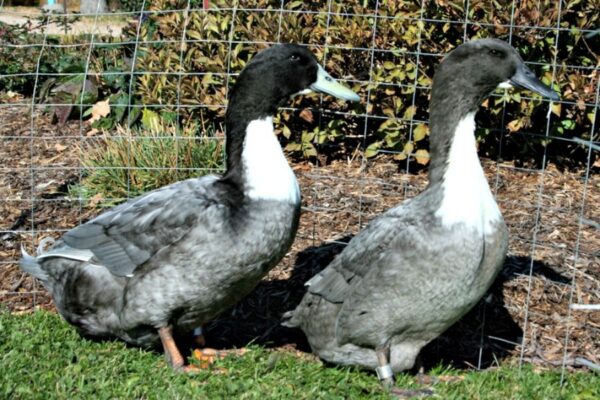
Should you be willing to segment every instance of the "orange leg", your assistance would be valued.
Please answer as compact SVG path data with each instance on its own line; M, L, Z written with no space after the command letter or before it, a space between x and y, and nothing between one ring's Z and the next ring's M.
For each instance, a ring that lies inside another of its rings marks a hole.
M159 328L158 332L162 343L167 363L176 371L181 372L193 372L198 369L193 366L185 366L185 361L174 340L172 334L172 328L173 327L169 326Z

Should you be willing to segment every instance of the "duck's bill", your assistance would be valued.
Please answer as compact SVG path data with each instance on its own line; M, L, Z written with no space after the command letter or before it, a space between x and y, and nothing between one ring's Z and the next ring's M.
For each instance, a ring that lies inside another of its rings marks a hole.
M560 96L551 88L542 83L528 67L524 64L522 64L508 82L514 86L529 90L537 93L545 97L555 101L559 100Z
M311 90L328 94L349 101L359 101L360 97L353 91L347 87L343 85L338 82L332 77L320 66L319 67L317 75L317 80L310 87Z

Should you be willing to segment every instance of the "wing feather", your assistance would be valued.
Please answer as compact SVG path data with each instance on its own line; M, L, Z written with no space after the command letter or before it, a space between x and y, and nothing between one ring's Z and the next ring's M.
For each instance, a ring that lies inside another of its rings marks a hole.
M372 268L376 261L375 257L381 255L381 250L387 248L389 243L397 234L403 225L397 223L397 218L391 211L372 221L366 228L354 237L330 265L310 280L307 284L311 293L320 295L330 302L341 303L350 295L353 289Z
M218 203L213 183L218 179L212 175L197 179L191 179L170 185L129 201L67 232L63 238L66 244L73 248L91 250L95 257L115 275L123 276L132 274L136 268L149 260L154 254L178 241L191 230L207 210Z

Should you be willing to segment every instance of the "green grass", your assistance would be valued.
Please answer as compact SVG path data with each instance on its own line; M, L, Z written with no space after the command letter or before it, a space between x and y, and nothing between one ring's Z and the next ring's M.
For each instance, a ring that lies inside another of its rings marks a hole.
M104 342L98 343L81 338L68 324L52 313L39 312L29 315L16 315L0 311L0 398L92 398L96 399L121 398L167 399L188 398L215 398L257 399L274 398L312 399L339 399L354 398L387 399L391 396L382 389L372 374L354 369L329 367L307 357L298 357L290 353L253 347L242 357L229 357L214 366L228 371L221 374L208 371L193 375L176 374L167 367L161 354L128 347L119 342ZM435 384L433 398L456 399L591 399L600 398L600 377L592 373L573 373L568 375L564 387L560 388L560 372L535 373L529 366L521 369L504 366L498 369L482 372L449 370L439 367L429 373L433 375L461 376L463 381ZM397 386L417 388L414 378L407 374L399 374Z
M114 205L121 199L138 196L151 190L182 180L213 172L223 167L223 150L222 141L215 138L214 128L202 129L195 123L191 123L180 129L175 127L173 122L166 122L160 118L158 114L149 110L143 110L142 126L129 129L120 128L113 134L107 134L100 140L81 150L80 155L85 177L79 184L70 188L70 196L90 199L98 195L105 199L117 199L101 204L105 206Z

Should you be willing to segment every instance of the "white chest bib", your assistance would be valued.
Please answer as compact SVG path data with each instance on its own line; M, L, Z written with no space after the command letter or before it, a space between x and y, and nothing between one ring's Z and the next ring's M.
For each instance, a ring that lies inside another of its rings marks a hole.
M245 171L246 187L246 195L255 200L271 200L295 203L300 203L300 190L295 176L284 155L280 145L274 132L272 117L251 121L246 130L242 154L242 163Z
M492 234L493 224L501 218L499 209L483 172L477 153L474 133L475 129L474 113L470 113L458 123L451 146L447 163L447 169L443 178L443 197L440 207L436 212L436 216L440 218L444 226L449 227L461 223L473 228L480 233Z

